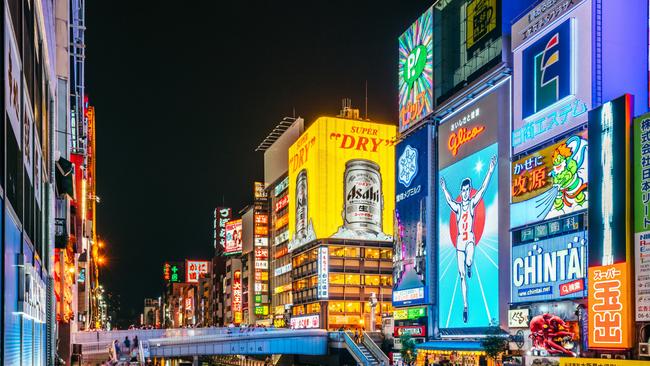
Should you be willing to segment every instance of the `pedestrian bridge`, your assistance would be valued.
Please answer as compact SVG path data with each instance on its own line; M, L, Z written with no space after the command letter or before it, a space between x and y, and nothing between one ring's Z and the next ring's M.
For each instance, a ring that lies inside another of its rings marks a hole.
M201 328L179 329L128 330L106 331L77 332L73 334L73 343L80 344L82 353L84 359L105 360L110 357L110 350L113 343L116 339L121 349L122 360L130 356L128 352L124 352L124 341L127 336L132 344L137 335L139 346L135 351L138 359L155 358L168 358L221 355L260 355L283 354L306 355L326 355L328 351L328 332L320 329L300 330L260 328L236 328Z

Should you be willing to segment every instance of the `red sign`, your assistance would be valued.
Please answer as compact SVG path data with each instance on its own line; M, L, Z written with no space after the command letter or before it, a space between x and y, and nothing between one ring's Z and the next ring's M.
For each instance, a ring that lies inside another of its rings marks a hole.
M232 308L235 315L234 318L234 323L237 324L241 322L242 302L242 293L241 274L241 270L237 270L233 273L232 294Z
M268 259L268 248L264 248L256 247L255 250L255 258L258 259Z
M209 269L209 261L194 261L186 260L186 283L198 283L200 277L208 273Z
M267 215L259 214L255 214L254 217L255 224L267 224L268 222L268 217Z
M394 337L399 337L404 334L409 334L413 337L425 337L426 335L426 326L398 326L394 327Z
M163 277L165 281L169 281L171 276L171 267L168 262L164 264L163 273Z
M289 196L287 195L278 200L275 204L275 212L277 212L279 211L288 205L289 201Z
M468 143L475 138L485 130L485 126L475 126L471 129L465 128L461 128L456 132L452 132L449 137L448 142L448 148L452 155L456 156L460 147L465 144Z
M561 296L565 296L571 294L584 291L584 279L579 279L563 284L562 283L559 287Z

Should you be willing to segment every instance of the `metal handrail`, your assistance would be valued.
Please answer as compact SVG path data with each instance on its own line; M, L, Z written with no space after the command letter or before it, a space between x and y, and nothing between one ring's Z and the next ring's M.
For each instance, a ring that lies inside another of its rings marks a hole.
M341 331L343 335L344 340L348 350L351 351L352 356L358 363L366 366L370 366L370 362L367 357L363 354L358 346L351 338L347 332Z
M362 342L366 347L373 355L374 357L386 366L390 364L390 360L381 349L370 337L367 332L363 331L363 337Z

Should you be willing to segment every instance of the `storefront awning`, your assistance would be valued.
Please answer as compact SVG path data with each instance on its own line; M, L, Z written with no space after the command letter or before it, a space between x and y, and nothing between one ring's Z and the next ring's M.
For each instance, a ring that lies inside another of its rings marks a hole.
M74 182L74 168L72 162L69 161L63 158L59 158L56 164L56 188L58 196L67 195L72 199L76 198L75 197Z
M449 351L484 351L480 341L455 341L435 340L422 343L416 345L416 349L421 350Z

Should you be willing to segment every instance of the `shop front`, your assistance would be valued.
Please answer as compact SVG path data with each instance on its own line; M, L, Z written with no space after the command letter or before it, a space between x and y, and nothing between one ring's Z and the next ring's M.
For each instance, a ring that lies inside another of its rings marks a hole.
M416 365L421 366L426 364L431 365L437 364L442 365L467 366L492 366L496 365L493 360L487 358L480 341L447 341L442 340L438 341L431 341L416 345L417 353Z

